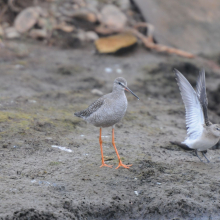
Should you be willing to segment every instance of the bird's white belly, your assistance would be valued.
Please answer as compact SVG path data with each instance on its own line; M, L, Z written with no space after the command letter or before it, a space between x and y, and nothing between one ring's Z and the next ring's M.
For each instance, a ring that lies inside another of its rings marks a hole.
M181 143L183 143L190 147L190 148L195 149L199 151L203 151L208 149L212 147L217 143L219 139L217 138L209 139L211 138L199 138L195 140L186 139L184 142Z

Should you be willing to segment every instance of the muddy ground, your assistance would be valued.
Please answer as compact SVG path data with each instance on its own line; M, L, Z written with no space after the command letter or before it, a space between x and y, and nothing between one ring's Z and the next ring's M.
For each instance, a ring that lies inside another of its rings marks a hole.
M170 144L170 140L183 140L186 134L184 115L184 107L172 71L174 67L183 72L194 86L199 68L204 67L207 71L207 84L210 108L210 120L220 124L218 105L219 99L220 72L217 63L204 58L198 58L191 60L151 52L140 48L128 53L119 56L101 55L96 54L93 47L88 46L84 48L67 50L48 47L40 43L7 42L4 51L0 56L0 123L0 219L141 219L219 219L220 209L220 154L219 150L209 150L207 154L212 163L201 163L194 153L181 150L177 147ZM129 87L140 97L140 102L130 94L127 94L129 104L127 112L122 122L115 127L116 145L124 163L133 165L130 169L116 168L118 162L117 157L111 144L111 128L103 129L104 154L108 164L113 164L113 168L100 168L101 162L100 150L98 138L99 134L99 129L74 116L74 112L85 108L100 96L91 93L92 88L96 88L105 94L111 91L113 81L118 75L127 79ZM52 147L52 145L62 146L73 151L69 152ZM106 67L111 68L112 72L105 71Z

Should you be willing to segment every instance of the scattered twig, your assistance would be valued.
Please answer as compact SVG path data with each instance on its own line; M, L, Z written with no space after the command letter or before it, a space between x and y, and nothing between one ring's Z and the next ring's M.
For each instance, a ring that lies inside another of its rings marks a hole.
M142 41L147 48L153 49L159 52L166 52L172 54L177 54L177 55L189 58L193 58L196 57L192 54L188 52L178 49L174 48L159 44L155 44L152 40L152 38L150 35L149 37L144 35L135 29L133 28L128 28L128 31L132 32L132 33Z
M147 27L147 33L148 37L147 35L148 40L153 42L153 38L154 26L151 24L144 22L140 22L136 23L133 27L133 28L137 29L141 27Z

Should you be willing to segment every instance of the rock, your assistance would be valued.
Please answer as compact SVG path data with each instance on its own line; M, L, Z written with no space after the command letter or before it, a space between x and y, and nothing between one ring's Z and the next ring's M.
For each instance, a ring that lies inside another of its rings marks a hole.
M136 6L138 7L146 21L154 25L155 28L154 37L158 43L169 46L178 48L193 53L197 54L202 53L218 53L220 50L219 37L220 39L220 12L220 1L216 0L209 1L203 0L196 0L192 1L178 0L180 1L172 0L133 0Z
M93 23L97 22L97 18L96 13L85 8L81 8L83 9L80 9L72 13L72 17L79 19L88 21L92 23Z
M74 13L75 13L74 10L73 10L69 8L67 9L61 6L59 8L59 12L63 15L67 16L68 17L73 17Z
M77 34L77 38L82 42L89 41L94 41L98 39L99 38L97 34L95 32L91 31L89 31L85 32L84 30L80 29L79 29Z
M34 26L37 22L40 14L39 13L39 7L29 7L20 12L18 15L15 19L14 25L17 31L21 33L25 33L26 32Z
M121 12L119 8L114 5L109 4L109 5L104 6L102 10L101 11L100 22L104 25L110 28L118 29L122 29L126 24L127 22L127 18L124 13Z
M10 39L19 38L20 36L20 35L15 28L16 27L9 27L5 29L5 34L6 38Z
M98 39L99 37L95 32L91 31L88 31L84 34L86 34L86 37L87 41L94 41Z
M61 23L55 26L55 29L58 29L68 33L72 32L75 28L74 26L68 25L64 22Z
M112 36L100 38L97 40L95 42L96 47L100 54L101 53L114 53L118 51L120 49L124 48L129 47L137 43L137 38L134 36L130 34L120 34Z
M77 34L77 38L82 42L85 42L87 40L85 31L80 29L79 29Z
M98 5L99 5L97 0L86 0L86 7L92 10L97 11Z
M47 36L47 31L44 29L32 29L29 34L32 38L36 39L43 38L47 38L48 34Z

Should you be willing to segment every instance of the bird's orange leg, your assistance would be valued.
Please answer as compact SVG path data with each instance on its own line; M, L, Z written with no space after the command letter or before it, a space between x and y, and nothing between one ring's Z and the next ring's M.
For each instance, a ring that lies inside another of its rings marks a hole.
M101 132L101 127L100 129L100 135L99 140L101 152L102 160L102 165L99 167L103 167L104 166L112 168L112 165L109 165L105 164L104 160L103 151L102 145Z
M129 169L131 165L132 166L132 164L130 165L124 165L121 160L116 147L114 139L114 128L112 128L112 143L116 152L119 162L118 167L115 169L117 169L121 166L128 169L128 167Z

